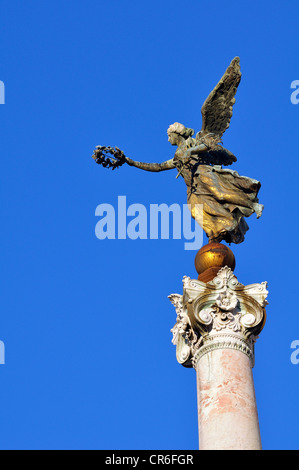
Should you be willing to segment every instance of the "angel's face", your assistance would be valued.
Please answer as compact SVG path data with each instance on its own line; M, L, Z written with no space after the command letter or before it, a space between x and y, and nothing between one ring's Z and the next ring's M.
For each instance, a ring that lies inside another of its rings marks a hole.
M178 135L176 133L172 132L168 132L168 140L171 144L172 145L178 145Z

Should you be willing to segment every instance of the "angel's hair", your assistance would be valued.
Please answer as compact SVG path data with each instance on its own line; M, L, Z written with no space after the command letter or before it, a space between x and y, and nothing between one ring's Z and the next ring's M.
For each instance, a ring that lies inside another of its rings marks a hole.
M186 128L184 125L177 122L173 123L175 124L170 125L167 131L168 135L170 133L175 133L185 138L186 139L194 135L194 130L190 128Z

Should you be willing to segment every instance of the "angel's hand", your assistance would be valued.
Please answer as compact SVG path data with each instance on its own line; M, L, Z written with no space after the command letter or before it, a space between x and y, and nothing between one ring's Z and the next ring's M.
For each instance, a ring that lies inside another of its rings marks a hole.
M202 152L206 152L210 150L210 147L205 143L201 143L195 146L190 149L189 148L190 154L190 156L195 155L197 155Z
M200 144L195 146L188 149L183 153L185 154L181 156L180 159L183 164L187 164L190 160L192 157L196 157L197 156L202 152L207 152L209 149L210 148L206 145L202 143Z

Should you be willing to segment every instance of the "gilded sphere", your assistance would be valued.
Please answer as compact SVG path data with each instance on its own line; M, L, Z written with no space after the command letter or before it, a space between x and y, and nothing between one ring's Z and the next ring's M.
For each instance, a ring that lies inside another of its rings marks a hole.
M195 258L195 266L196 270L199 275L206 271L207 269L212 268L219 268L227 266L234 271L235 267L235 258L233 253L230 248L220 243L215 242L211 242L200 249L197 254Z

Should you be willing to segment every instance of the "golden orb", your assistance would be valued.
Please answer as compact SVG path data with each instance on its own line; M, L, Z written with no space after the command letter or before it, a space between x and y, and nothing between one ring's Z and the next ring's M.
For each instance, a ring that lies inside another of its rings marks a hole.
M204 282L208 282L213 279L221 268L227 266L234 271L235 267L235 257L231 249L224 245L220 243L215 242L211 242L200 249L197 254L195 258L195 266L196 270L199 275L198 279Z

